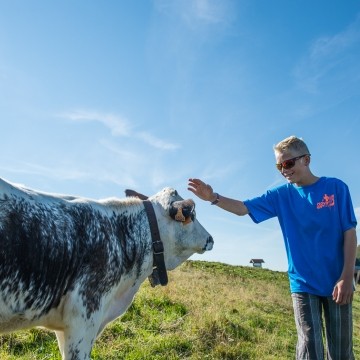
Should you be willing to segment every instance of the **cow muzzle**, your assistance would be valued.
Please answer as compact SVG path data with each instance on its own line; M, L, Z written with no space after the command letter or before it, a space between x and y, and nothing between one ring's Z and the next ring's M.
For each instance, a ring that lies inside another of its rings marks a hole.
M206 241L206 243L204 247L203 248L201 253L205 253L203 252L208 251L212 250L214 244L214 240L213 240L212 236L209 236Z

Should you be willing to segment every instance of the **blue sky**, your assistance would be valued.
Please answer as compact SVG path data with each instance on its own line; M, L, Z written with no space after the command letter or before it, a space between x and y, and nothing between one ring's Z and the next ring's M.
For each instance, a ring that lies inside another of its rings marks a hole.
M187 190L187 178L200 177L221 194L244 200L258 195L284 181L274 166L273 145L289 135L303 137L312 152L312 169L314 174L339 177L349 185L356 214L360 220L360 161L360 2L353 0L288 1L230 0L161 0L135 1L129 0L87 1L0 0L0 177L43 191L71 194L98 199L112 196L123 197L126 187L151 195L167 186L175 187L184 199L195 196ZM256 225L247 217L239 218L195 198L198 218L215 239L214 250L193 258L248 266L251 258L264 258L266 268L286 271L286 258L278 223L275 219Z

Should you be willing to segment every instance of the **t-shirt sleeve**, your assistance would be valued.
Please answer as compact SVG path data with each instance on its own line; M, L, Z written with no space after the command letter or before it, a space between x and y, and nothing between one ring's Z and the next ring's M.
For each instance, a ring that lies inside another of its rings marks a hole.
M248 209L250 218L256 223L260 223L273 217L277 216L276 213L272 193L269 191L262 195L263 196L256 197L252 199L245 200L244 203Z
M344 182L339 181L339 185L338 192L341 194L337 198L339 202L338 206L340 214L342 228L343 232L344 232L352 228L356 228L357 222L354 210L352 203L350 192L348 187Z

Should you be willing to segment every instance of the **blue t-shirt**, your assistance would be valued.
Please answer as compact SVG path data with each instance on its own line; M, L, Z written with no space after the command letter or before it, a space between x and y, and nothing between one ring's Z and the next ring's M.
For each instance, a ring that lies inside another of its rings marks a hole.
M346 184L340 180L335 178L322 177L315 183L308 186L301 187L288 183L270 190L263 195L244 202L248 209L250 216L255 223L259 223L273 217L277 217L281 227L285 244L288 260L288 271L291 292L305 292L320 296L330 296L336 283L341 275L344 263L344 253L343 249L344 233L357 225L349 190Z

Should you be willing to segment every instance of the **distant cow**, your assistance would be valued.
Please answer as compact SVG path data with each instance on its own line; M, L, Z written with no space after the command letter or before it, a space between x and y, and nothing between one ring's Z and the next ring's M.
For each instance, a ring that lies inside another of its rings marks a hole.
M0 332L11 332L19 329L41 326L55 331L63 360L90 360L91 350L95 340L107 324L126 311L143 281L149 276L152 285L167 284L167 270L172 270L195 253L202 253L213 248L213 239L195 218L194 204L193 200L183 200L174 189L166 188L149 198L131 191L126 192L131 196L123 199L88 200L84 198L43 193L8 183L0 179Z

